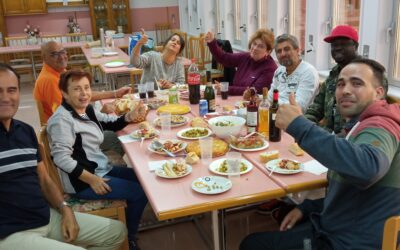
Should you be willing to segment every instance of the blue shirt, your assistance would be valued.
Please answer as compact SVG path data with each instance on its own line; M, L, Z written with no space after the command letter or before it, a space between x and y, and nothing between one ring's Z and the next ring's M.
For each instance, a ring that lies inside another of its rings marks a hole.
M20 121L13 119L10 126L10 130L8 132L0 122L0 239L8 236L13 233L43 226L49 224L50 211L49 206L41 190L37 170L37 165L41 160L38 149L38 142L34 131L32 127Z

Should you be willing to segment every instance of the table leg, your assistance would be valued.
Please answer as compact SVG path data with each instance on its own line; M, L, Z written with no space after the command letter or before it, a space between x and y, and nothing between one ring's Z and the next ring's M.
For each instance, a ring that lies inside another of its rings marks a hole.
M219 231L219 226L220 224L218 218L218 210L214 210L211 212L212 220L212 226L213 238L214 250L220 250L220 246Z
M34 79L36 82L37 76L35 66L34 58L33 53L33 51L30 52L31 60L32 67Z

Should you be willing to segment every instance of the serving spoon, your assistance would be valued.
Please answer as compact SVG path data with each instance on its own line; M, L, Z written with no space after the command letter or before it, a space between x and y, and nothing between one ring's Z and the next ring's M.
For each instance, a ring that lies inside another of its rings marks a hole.
M155 150L160 150L160 149L164 151L168 156L172 157L176 157L176 155L169 151L165 149L163 145L160 141L156 140L153 140L151 144L151 147Z

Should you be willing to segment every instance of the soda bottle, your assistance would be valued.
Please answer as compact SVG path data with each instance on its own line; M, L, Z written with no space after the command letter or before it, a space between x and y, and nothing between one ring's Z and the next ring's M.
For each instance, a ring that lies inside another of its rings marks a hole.
M268 88L266 87L264 87L262 91L263 91L263 99L259 105L259 124L258 131L264 135L266 137L270 136L269 135L269 112L270 104L268 100Z
M281 130L275 125L276 115L277 112L279 107L278 101L279 97L279 91L276 89L274 89L273 94L273 102L269 110L269 140L273 142L279 142L281 139Z
M194 57L191 64L188 69L187 78L189 89L189 100L190 104L198 104L200 99L200 85L201 79L199 70L195 62L195 61Z

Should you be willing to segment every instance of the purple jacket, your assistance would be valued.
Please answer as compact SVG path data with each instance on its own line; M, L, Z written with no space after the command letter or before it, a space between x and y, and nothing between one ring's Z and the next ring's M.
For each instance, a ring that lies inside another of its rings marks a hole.
M247 87L255 87L260 95L263 87L270 87L274 73L277 68L277 66L275 62L271 56L267 56L267 57L258 61L254 61L250 56L249 52L231 53L227 53L222 50L217 44L215 38L213 41L207 44L210 50L210 51L217 61L226 67L237 67L237 71L234 78L233 83L229 88L229 95L242 95L244 91Z

